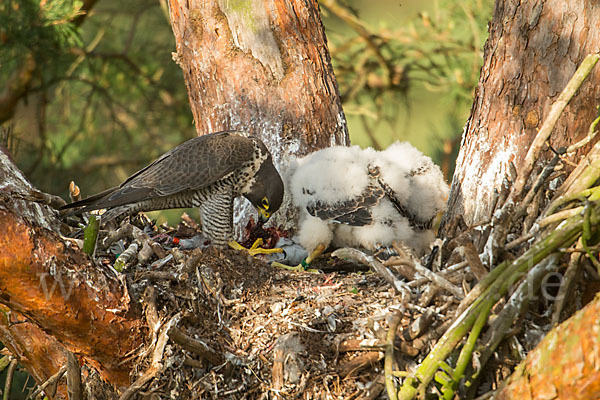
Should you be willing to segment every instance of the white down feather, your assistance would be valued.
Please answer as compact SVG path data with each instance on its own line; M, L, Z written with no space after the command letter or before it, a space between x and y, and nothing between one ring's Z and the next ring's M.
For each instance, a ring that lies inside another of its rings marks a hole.
M320 244L328 246L331 242L337 247L362 247L372 251L378 246L388 246L394 241L401 241L415 249L419 253L425 252L435 237L431 230L417 230L411 227L407 219L400 214L386 196L375 206L370 209L373 216L373 224L358 227L342 224L331 220L325 221L310 215L306 208L308 204L317 200L335 207L335 203L346 201L360 195L372 180L368 174L368 166L379 166L382 180L393 189L397 198L409 211L423 220L431 219L444 209L449 189L438 166L429 158L408 143L396 142L385 150L379 151L369 148L337 146L320 150L292 162L286 174L287 186L290 191L294 204L300 209L297 237L298 242L310 252Z

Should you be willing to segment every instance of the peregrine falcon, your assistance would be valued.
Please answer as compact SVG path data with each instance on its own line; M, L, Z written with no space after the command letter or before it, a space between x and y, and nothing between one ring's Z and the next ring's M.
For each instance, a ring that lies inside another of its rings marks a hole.
M320 150L293 162L288 171L287 179L293 202L300 210L299 228L297 234L298 241L310 254L308 263L331 243L337 247L353 246L373 250L391 245L393 241L402 241L420 253L424 252L433 240L432 221L437 214L444 209L449 189L440 170L429 157L425 156L410 144L397 142L382 152L369 148L337 146Z
M152 163L131 176L120 185L83 200L66 205L62 209L84 207L70 214L105 208L109 210L103 215L104 222L122 214L134 214L138 212L174 208L199 207L203 230L213 245L221 247L227 245L233 235L233 201L236 196L244 195L258 211L260 222L266 222L272 214L280 208L284 191L283 181L273 164L271 155L262 141L255 137L234 131L222 131L193 138L181 144L160 157Z

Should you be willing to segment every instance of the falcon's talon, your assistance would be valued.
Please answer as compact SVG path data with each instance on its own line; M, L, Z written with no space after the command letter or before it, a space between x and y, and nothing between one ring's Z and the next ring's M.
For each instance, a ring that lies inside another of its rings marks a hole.
M259 254L267 254L282 253L284 249L278 248L267 249L259 247L263 244L263 238L258 238L253 244L250 248L246 248L237 242L233 241L228 242L229 247L236 250L246 251L253 257Z
M248 250L239 243L236 241L230 241L229 240L228 245L231 249L238 250Z

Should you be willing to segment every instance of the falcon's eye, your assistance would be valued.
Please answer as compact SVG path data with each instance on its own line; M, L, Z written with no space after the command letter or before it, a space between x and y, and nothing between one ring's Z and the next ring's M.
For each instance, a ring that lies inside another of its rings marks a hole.
M269 202L267 198L265 197L263 197L262 202L262 206L263 206L265 210L269 208Z

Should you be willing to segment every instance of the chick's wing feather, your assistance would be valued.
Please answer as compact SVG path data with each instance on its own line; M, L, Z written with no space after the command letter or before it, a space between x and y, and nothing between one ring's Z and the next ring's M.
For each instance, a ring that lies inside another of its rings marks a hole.
M353 226L362 226L367 225L373 222L371 208L379 203L384 194L383 190L379 185L369 184L360 195L350 199L333 203L325 202L317 199L309 203L306 208L309 214L324 220L328 220Z

